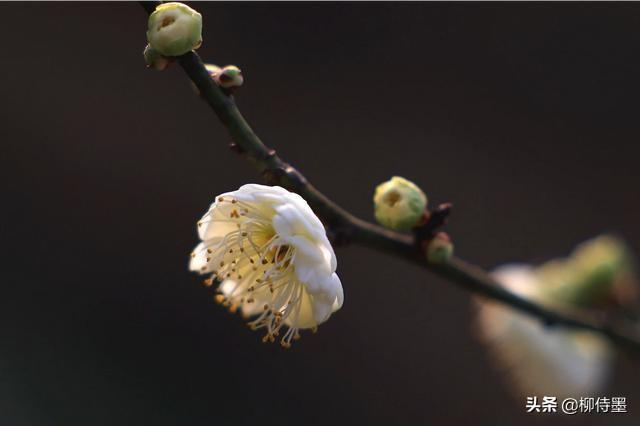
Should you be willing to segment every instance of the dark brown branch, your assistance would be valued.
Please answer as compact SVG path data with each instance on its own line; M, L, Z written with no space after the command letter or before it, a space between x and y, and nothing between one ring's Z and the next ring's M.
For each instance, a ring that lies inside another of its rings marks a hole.
M230 133L234 142L233 151L240 152L253 164L268 183L282 186L301 195L324 222L335 242L343 244L349 242L371 247L394 256L403 258L429 270L469 291L503 303L515 309L538 318L548 326L562 326L592 331L603 335L620 346L640 353L640 337L619 325L586 312L560 312L543 306L521 297L503 288L482 269L457 258L451 259L448 263L440 265L429 264L415 236L397 233L358 218L333 202L309 183L302 174L282 159L259 139L239 111L232 97L227 95L214 83L199 56L193 51L177 58L178 63L198 88L202 97L209 105ZM445 205L435 211L436 217L426 222L426 232L417 237L423 238L443 224L451 207ZM155 9L157 2L140 2L149 14Z

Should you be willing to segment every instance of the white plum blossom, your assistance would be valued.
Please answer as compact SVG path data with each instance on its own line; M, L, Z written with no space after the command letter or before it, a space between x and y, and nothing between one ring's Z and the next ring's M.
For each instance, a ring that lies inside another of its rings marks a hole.
M264 329L267 333L262 341L273 341L282 333L281 344L288 348L293 340L299 339L299 329L315 329L341 307L343 302L343 289L336 272L337 261L323 225L303 198L282 188L248 183L235 191L219 195L198 224L199 237L202 241L191 254L190 270L212 275L205 283L210 285L215 281L219 282L217 300L234 311L239 309L244 316L254 318L249 324L252 329Z
M520 395L551 395L559 397L577 397L597 394L606 382L612 369L613 353L608 342L602 337L590 332L557 327L546 327L537 319L516 311L509 307L493 302L480 300L478 304L478 332L489 348L499 368L504 370ZM554 301L547 297L545 286L540 280L533 267L525 265L506 265L493 272L494 278L504 287L521 296L544 305L557 307Z

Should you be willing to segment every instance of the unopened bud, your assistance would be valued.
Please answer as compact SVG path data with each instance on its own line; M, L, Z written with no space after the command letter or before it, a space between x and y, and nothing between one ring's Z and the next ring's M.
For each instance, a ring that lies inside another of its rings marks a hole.
M148 22L147 39L151 47L156 50L162 55L171 57L174 56L179 56L199 47L202 42L202 16L197 12L184 4L176 2L171 2L158 5L155 10L149 17Z
M223 88L228 89L237 88L242 86L244 79L241 70L236 66L232 65L228 65L221 69L221 71L216 75L215 79L218 85Z
M162 55L156 50L147 45L143 53L144 57L146 63L148 68L152 68L156 70L161 71L167 68L170 64L170 60Z
M219 67L213 64L205 64L205 67L211 77L216 83L219 86L226 89L234 89L240 87L243 83L244 79L241 70L236 66L232 65L228 65L222 68Z
M431 264L443 264L449 261L453 254L454 248L448 234L439 231L428 243L426 250L427 261Z
M405 231L410 229L415 226L422 220L427 204L427 198L423 191L413 183L401 177L395 176L388 181L377 186L374 196L374 212L376 220L382 225L391 229Z

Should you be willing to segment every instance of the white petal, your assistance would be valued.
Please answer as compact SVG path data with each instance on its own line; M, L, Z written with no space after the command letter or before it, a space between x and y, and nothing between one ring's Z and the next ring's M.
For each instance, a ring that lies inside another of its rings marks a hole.
M207 256L206 248L204 243L199 243L193 251L191 259L190 258L189 268L191 271L202 272L207 272L208 269L206 260Z
M286 238L286 242L296 248L296 252L293 264L295 268L295 272L299 280L314 289L320 282L332 273L335 269L332 268L331 262L332 250L323 245L315 244L304 237L298 236Z
M507 264L495 269L492 273L493 278L506 288L523 297L534 297L538 292L540 284L536 275L534 268L529 265L523 264Z
M324 322L329 318L333 311L333 305L335 300L328 300L323 297L317 297L316 295L314 302L314 318L318 325Z
M306 236L312 239L322 239L326 234L325 230L320 221L312 220L317 218L310 209L308 211L298 208L295 204L287 203L276 207L277 214L274 218L274 226L279 235L286 237L296 235Z
M480 334L518 391L523 395L553 395L559 397L592 395L598 393L608 378L611 367L612 351L607 341L595 334L558 327L548 328L536 319L494 302L484 301L479 303L478 322ZM538 280L533 268L525 265L510 265L497 269L493 275L503 285L521 296L544 302L541 292L541 284Z
M587 332L579 332L561 328L546 328L537 320L516 312L508 308L491 304L482 309L480 316L487 341L493 353L507 372L509 378L522 395L552 395L560 397L592 395L599 393L606 382L611 369L612 353L607 342L597 335ZM500 323L502 327L494 327L495 323Z
M224 295L228 297L232 295L234 291L238 288L238 284L236 281L229 279L225 279L219 286L218 288L220 292Z
M344 300L344 293L342 285L340 280L337 274L333 273L329 281L330 283L329 285L335 290L336 296L332 306L332 313L338 310L342 307Z
M230 232L235 231L238 223L242 223L246 220L244 216L235 217L231 212L236 208L229 202L220 202L216 201L211 206L209 211L201 218L198 227L199 238L204 241L209 240L215 240L219 241Z

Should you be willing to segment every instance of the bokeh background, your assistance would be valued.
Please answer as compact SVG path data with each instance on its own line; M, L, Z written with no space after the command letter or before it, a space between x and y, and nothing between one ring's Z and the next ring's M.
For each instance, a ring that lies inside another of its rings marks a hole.
M629 415L526 415L523 400L513 398L470 330L469 294L408 263L359 247L339 248L339 271L345 290L345 306L314 335L307 334L289 351L259 342L261 337L212 301L212 294L187 270L188 254L197 241L196 223L216 194L259 180L251 167L228 150L229 136L209 109L193 93L179 66L161 73L145 69L142 53L145 44L146 14L136 3L5 3L0 6L3 65L0 69L2 295L0 299L0 422L4 425L397 425L520 424L637 425L640 414L640 365L622 357L606 396L627 396ZM607 230L622 233L637 252L640 248L638 183L640 71L640 6L633 4L578 4L197 3L204 18L203 58L220 65L238 64L247 78L236 100L258 133L327 194L360 216L372 219L371 197L375 184L397 173L421 184L433 203L452 201L456 209L448 227L460 255L488 268L510 261L541 261L568 253L576 243Z

